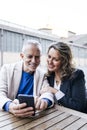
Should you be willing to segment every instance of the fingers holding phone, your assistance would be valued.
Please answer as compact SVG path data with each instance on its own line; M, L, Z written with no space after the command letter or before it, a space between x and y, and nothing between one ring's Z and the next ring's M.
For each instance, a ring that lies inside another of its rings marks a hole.
M9 111L10 112L13 114L17 117L24 117L22 118L32 116L34 113L34 111L32 107L25 107L28 105L25 103L20 104L14 101L11 103L10 102Z
M26 108L32 107L34 112L33 115L35 115L35 106L34 97L32 95L28 95L20 94L18 96L19 102L20 104L25 103L26 103Z
M19 103L18 109L15 109L14 114L15 116L22 117L28 117L33 115L34 113L33 107L24 107L22 106L26 104L24 103L20 104Z

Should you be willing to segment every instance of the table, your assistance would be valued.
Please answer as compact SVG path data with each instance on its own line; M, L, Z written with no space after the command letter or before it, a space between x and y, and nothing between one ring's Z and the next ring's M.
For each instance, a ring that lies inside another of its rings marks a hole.
M55 105L54 107L39 113L37 113L35 117L27 118L18 118L13 115L8 113L9 112L0 111L0 130L87 130L87 114L86 114L79 112L76 111L68 108L66 108L62 106Z

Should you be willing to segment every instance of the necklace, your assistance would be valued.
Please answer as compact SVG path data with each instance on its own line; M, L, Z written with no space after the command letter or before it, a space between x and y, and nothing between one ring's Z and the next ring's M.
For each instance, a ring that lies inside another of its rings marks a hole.
M59 85L61 82L60 76L61 75L57 74L56 73L55 78L56 85Z
M57 81L56 79L56 84L58 85L60 81Z

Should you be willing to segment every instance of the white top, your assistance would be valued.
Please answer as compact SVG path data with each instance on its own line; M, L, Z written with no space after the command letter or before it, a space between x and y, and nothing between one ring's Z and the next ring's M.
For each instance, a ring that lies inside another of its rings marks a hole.
M60 92L60 87L61 83L60 82L57 86L56 81L55 79L54 84L54 88L58 90L59 91L55 94L55 98L58 100L62 98L65 94L61 91Z

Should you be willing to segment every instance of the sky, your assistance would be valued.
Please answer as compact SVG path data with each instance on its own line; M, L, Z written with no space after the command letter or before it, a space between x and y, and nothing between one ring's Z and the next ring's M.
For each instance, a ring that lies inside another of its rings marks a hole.
M48 27L52 29L53 29L53 33L58 35L59 36L67 36L67 32L70 31L74 32L77 34L87 34L87 6L86 2L87 0L0 0L0 19L8 21L12 23L13 23L29 27L29 28L36 29L41 28Z

